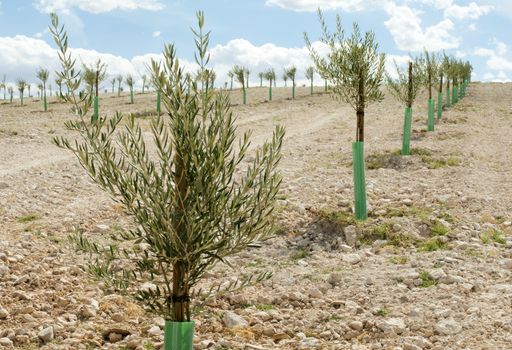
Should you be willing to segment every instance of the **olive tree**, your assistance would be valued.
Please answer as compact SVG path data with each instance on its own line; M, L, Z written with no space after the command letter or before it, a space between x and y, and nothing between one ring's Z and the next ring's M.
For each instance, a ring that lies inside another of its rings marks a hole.
M134 220L136 229L118 235L117 239L127 243L119 256L116 249L106 250L112 260L132 262L119 270L107 267L97 269L108 284L115 279L122 279L127 288L148 310L164 317L166 321L164 348L170 350L168 334L181 333L186 326L188 338L191 318L191 303L201 293L195 289L209 268L270 234L274 203L282 179L277 169L284 132L283 127L277 127L271 141L256 149L252 164L244 169L244 159L249 151L250 133L245 133L237 140L235 121L228 94L198 88L197 82L191 81L191 93L186 92L190 82L186 79L183 67L177 57L174 45L165 45L163 62L151 61L152 81L162 93L162 101L167 113L153 119L151 123L152 143L143 136L143 129L132 115L123 126L123 116L118 113L110 119L104 117L93 123L87 122L85 109L76 104L74 109L80 111L81 121L69 121L66 125L80 136L76 142L76 137L55 139L56 144L71 151L98 186L110 194ZM201 70L207 70L209 33L203 33L204 19L202 11L197 13L199 30L194 31L197 52L196 61ZM67 35L59 26L57 17L52 15L53 32L62 57L70 57L67 51ZM61 59L63 76L67 82L72 81L73 68L66 59ZM153 288L140 288L146 281L151 281ZM71 89L71 96L75 96L77 90ZM187 343L192 347L191 335ZM150 156L150 147L156 151Z
M10 102L8 103L12 104L13 99L14 89L12 86L8 86L7 88L9 96Z
M264 78L269 81L269 101L272 101L272 84L275 79L275 71L272 69L268 69L264 74Z
M398 66L395 61L394 63L397 77L395 78L386 73L388 90L397 100L405 105L404 126L403 130L402 151L401 150L402 155L410 155L410 140L412 125L413 104L422 85L422 69L418 62L409 62L407 69L404 69Z
M284 86L287 87L287 82L289 78L287 72L285 68L283 75L282 74L282 78L284 81Z
M435 103L433 97L433 91L438 84L439 62L438 56L434 53L425 50L423 55L419 56L417 59L417 64L421 67L422 71L422 75L423 85L427 88L428 94L428 107L427 130L430 131L434 131L435 123Z
M229 70L227 74L230 79L230 90L234 89L233 88L233 84L234 74L232 70Z
M375 40L375 34L371 31L362 36L358 24L354 22L352 34L346 39L339 14L336 19L336 29L332 34L328 29L322 13L319 8L318 15L322 30L321 41L328 46L328 52L326 57L321 56L312 46L307 34L304 33L305 42L318 72L331 83L335 97L349 104L356 112L357 119L356 138L353 144L355 203L355 214L357 220L363 220L367 218L365 181L364 176L364 122L365 110L370 103L383 101L384 95L380 88L383 81L385 66L385 55L379 52L378 44Z
M297 69L295 66L292 66L285 70L285 75L291 80L292 84L292 99L295 99L295 80Z
M314 67L312 66L310 66L306 68L305 72L305 76L310 82L310 95L313 95L313 87L314 71Z
M23 105L24 90L28 87L26 86L28 86L25 80L21 79L20 79L16 81L17 87L17 88L19 92L20 96L20 103L22 107Z
M133 75L128 74L125 78L125 81L129 88L130 92L130 103L133 104L134 102L133 90L134 84L134 80L132 76Z
M116 76L116 80L118 84L118 97L120 97L121 93L121 88L123 80L124 79L122 75L120 74Z
M245 67L241 67L237 65L235 65L232 69L233 74L237 81L242 86L243 104L246 104L247 100L246 93L246 78L245 73L246 75L247 70Z
M46 84L48 80L49 76L49 70L43 68L39 68L36 74L38 79L41 81L42 87L41 91L44 106L44 110L46 113L47 109L47 103L46 88Z
M3 100L6 100L6 92L7 88L6 79L6 75L4 74L1 82L0 83L0 89L3 89Z

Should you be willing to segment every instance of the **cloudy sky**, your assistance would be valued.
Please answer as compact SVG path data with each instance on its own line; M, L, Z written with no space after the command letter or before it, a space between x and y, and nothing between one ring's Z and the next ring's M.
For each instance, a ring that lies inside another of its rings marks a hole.
M108 64L108 72L113 75L129 73L137 77L145 73L145 65L151 57L158 57L164 43L174 42L182 59L187 62L193 62L194 44L190 28L196 26L195 11L204 10L206 14L206 27L212 30L211 43L212 64L218 75L220 84L227 80L226 73L233 64L248 66L252 73L251 81L255 84L258 72L273 66L280 75L284 66L297 65L299 80L303 79L303 68L310 64L302 33L307 32L313 41L319 38L320 30L315 10L319 6L324 10L328 23L332 25L336 14L340 14L345 28L349 30L356 20L363 30L373 30L389 61L405 62L410 54L415 55L424 48L447 52L465 60L470 60L475 68L474 80L489 81L509 81L512 77L512 55L509 51L510 33L504 28L509 28L512 20L512 1L480 0L231 0L0 0L0 79L5 73L10 83L21 77L36 84L35 71L40 66L58 69L55 46L47 28L50 22L49 13L56 12L68 29L71 46L81 62L90 64L99 57Z

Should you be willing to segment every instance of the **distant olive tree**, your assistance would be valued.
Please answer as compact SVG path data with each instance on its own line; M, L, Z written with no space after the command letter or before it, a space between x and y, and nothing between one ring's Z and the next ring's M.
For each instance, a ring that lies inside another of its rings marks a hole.
M295 99L295 80L297 69L295 66L292 66L285 70L285 75L291 80L292 84L292 99Z
M116 76L116 80L118 84L118 97L120 97L121 92L121 88L123 80L124 79L122 75L120 74Z
M227 74L230 79L230 90L234 89L233 88L233 84L234 74L232 70L229 70Z
M0 83L0 89L3 89L3 100L6 100L6 92L7 88L6 79L6 75L4 74L1 82Z
M88 94L92 96L95 95L95 87L97 93L99 89L98 85L105 80L107 75L107 64L101 62L101 59L98 59L93 65L89 66L85 64L82 64L82 79L88 91Z
M133 104L134 102L133 90L134 86L134 80L132 76L133 75L128 74L125 78L125 81L129 88L130 92L130 103Z
M264 74L264 78L269 81L269 101L272 101L272 86L273 82L275 79L275 71L272 69L268 69Z
M282 77L282 78L284 82L284 86L287 87L287 82L289 78L287 74L286 68L283 74Z
M242 87L242 92L243 104L246 104L246 79L245 75L247 70L245 67L241 67L237 65L235 65L232 69L232 70L234 77L237 81Z
M402 155L410 155L410 139L412 124L413 104L423 84L423 80L422 75L423 73L421 65L417 61L408 63L407 68L402 68L397 65L395 60L395 66L397 78L392 77L391 75L387 74L387 81L388 91L400 102L405 105L404 126L403 130Z
M306 68L305 72L305 76L310 82L310 95L313 95L313 87L314 71L314 67L310 66Z
M12 104L13 98L14 90L12 86L8 86L7 88L9 96L10 102L8 103Z
M25 80L21 79L17 80L17 88L19 92L20 96L20 102L21 106L23 106L24 100L23 101L24 93L24 92L28 85L27 84Z
M39 68L37 72L37 77L41 82L41 88L42 86L41 92L43 100L44 108L45 113L47 110L47 103L46 88L46 84L48 80L50 74L49 70L43 68Z
M375 40L375 34L371 31L362 36L358 25L354 22L351 36L346 38L339 14L336 19L336 31L331 33L326 24L322 13L319 8L318 15L322 31L321 41L328 46L328 52L326 57L320 55L313 47L306 32L304 36L307 48L318 72L332 83L333 96L349 104L356 111L357 123L355 143L353 143L355 203L356 219L363 220L367 218L365 181L364 176L364 122L365 110L370 103L383 101L384 95L381 88L383 82L385 67L385 55L379 52L378 44Z

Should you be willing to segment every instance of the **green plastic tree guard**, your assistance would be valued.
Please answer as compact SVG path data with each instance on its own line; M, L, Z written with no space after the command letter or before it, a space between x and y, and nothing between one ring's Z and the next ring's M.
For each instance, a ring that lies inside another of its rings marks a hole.
M157 114L160 115L161 111L161 94L159 90L157 93L157 103L156 107L157 111Z
M354 182L355 204L355 216L356 220L361 221L368 219L366 200L365 172L364 149L364 142L355 142L352 144L353 154L353 160Z
M458 101L457 96L458 98L458 93L457 86L454 86L452 92L452 105L455 105Z
M272 101L272 86L270 83L269 90L269 101Z
M245 105L247 102L247 96L246 91L247 90L243 89L243 104Z
M429 99L428 102L428 122L427 120L428 131L434 131L434 126L435 122L434 113L435 108L433 99Z
M292 83L292 99L295 99L295 85L296 84Z
M463 81L460 85L459 92L459 99L462 99L463 97L463 83L464 85Z
M325 82L325 92L329 91L328 90L328 85L326 80Z
M310 88L310 95L313 95L313 81L311 81Z
M403 141L402 148L402 155L409 155L410 153L410 141L412 125L412 109L411 107L407 107L405 108L404 119Z
M446 107L450 107L451 105L450 90L448 87L446 90Z
M48 109L47 106L47 100L46 93L45 93L43 98L44 102L44 110L46 113Z
M92 119L94 123L95 122L98 120L99 116L99 105L98 96L94 96L94 110Z
M188 322L177 322L166 320L165 324L164 335L164 350L193 350L194 321Z
M438 117L436 118L441 119L442 115L443 100L443 96L442 92L439 92L438 95L437 116Z
M23 95L20 96L21 100L21 106L23 106Z
M131 88L130 93L130 101L132 105L134 102L133 88L132 90Z

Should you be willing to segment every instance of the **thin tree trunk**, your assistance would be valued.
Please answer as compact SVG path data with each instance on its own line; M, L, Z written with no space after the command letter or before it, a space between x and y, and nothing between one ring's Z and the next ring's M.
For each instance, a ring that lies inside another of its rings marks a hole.
M442 93L443 91L443 74L441 74L440 79L440 88L439 92Z
M364 107L365 103L364 88L364 84L362 75L359 76L358 97L359 101L358 102L358 109L356 113L357 115L357 130L356 141L359 142L364 142Z
M178 261L173 264L173 288L172 303L173 321L181 322L190 321L189 301L188 288L185 284L187 275L186 277L185 265L183 261ZM184 234L186 229L184 215L185 217L185 202L188 192L188 181L183 159L178 153L175 157L176 165L175 184L178 195L178 212L173 225L179 234Z
M408 89L408 94L407 107L412 108L412 104L413 86L413 66L412 62L409 62L409 70Z

